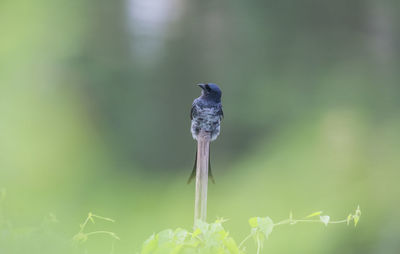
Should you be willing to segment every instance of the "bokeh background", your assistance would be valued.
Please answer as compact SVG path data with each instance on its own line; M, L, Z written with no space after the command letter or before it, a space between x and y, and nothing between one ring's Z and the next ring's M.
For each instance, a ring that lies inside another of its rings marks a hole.
M189 114L192 101L201 92L196 83L215 82L222 88L225 117L220 137L212 145L212 162L216 184L209 187L209 221L222 217L230 219L224 225L238 242L249 233L248 217L269 215L275 222L286 218L291 210L296 218L321 210L335 219L343 219L359 205L363 213L358 228L335 225L306 224L276 228L265 245L264 253L400 253L400 190L398 183L400 176L400 21L398 1L347 1L243 1L127 0L123 1L89 0L43 0L29 1L1 0L0 5L0 253L110 253L112 241L108 236L94 236L81 246L71 247L71 240L89 211L115 219L115 223L101 222L89 226L88 230L104 229L116 232L121 239L114 244L114 253L137 253L147 236L166 228L192 228L194 185L186 185L195 154L195 144L189 132Z

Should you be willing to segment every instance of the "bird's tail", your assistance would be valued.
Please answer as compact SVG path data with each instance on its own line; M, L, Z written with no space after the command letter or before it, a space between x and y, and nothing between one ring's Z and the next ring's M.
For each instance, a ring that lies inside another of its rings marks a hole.
M197 157L197 146L196 148L196 152L194 164L193 169L189 178L187 182L188 185L196 176ZM209 149L208 168L208 176L211 181L215 184L215 182L214 178L212 174L211 168L210 157L210 151Z

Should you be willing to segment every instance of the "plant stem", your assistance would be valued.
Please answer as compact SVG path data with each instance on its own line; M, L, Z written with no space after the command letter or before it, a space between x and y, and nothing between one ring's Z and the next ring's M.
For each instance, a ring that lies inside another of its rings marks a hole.
M241 249L242 245L250 238L253 236L253 233L251 233L239 244L238 248Z
M197 154L196 177L195 205L195 211L194 218L195 224L197 220L206 221L207 211L207 199L208 177L209 153L210 137L209 133L204 132L206 131L201 130L198 136L197 141Z
M295 224L299 222L307 222L324 223L320 220L302 219L295 219L289 220L291 219L287 219L280 222L274 224L274 226L282 225L287 224ZM345 219L343 220L333 221L329 221L328 224L338 224L347 222L347 220Z

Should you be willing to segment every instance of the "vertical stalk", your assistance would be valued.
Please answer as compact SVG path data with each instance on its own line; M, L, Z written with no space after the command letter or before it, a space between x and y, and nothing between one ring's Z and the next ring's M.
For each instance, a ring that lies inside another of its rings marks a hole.
M204 132L206 131L201 130L198 136L197 141L197 155L196 176L196 180L195 203L195 213L194 218L195 222L198 220L206 221L207 211L207 199L208 177L209 153L210 137L209 133Z

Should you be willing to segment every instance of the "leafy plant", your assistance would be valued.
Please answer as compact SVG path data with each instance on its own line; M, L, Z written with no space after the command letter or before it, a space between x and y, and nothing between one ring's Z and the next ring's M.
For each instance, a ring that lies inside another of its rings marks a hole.
M301 218L294 218L292 211L287 219L275 223L270 217L253 217L249 219L250 233L238 244L221 225L227 220L219 219L212 223L207 223L201 220L196 221L193 232L180 228L175 230L169 229L164 230L156 234L151 235L142 245L141 254L206 254L210 253L223 254L244 254L246 251L246 245L249 239L254 239L256 246L257 254L260 254L267 239L276 227L284 225L294 225L298 223L320 223L326 226L330 224L344 224L357 226L361 215L360 207L358 206L354 213L349 214L345 219L339 220L331 220L331 216L325 215L322 211L318 211ZM41 225L38 227L27 228L23 231L13 228L2 215L2 209L6 195L5 189L0 190L0 233L2 233L2 237L0 237L0 253L38 253L71 253L71 247L70 241L59 236L52 230L52 226L59 223L55 215L50 213L45 217ZM114 245L116 241L121 239L114 232L103 230L90 231L88 228L89 223L95 224L97 220L109 222L114 222L114 220L109 218L94 214L89 212L87 217L81 225L78 233L73 236L74 245L83 247L86 242L94 235L108 235L112 240L112 244L110 253L114 253ZM89 253L85 245L83 253ZM20 241L23 241L24 245L22 247Z
M114 232L102 230L93 231L85 232L85 230L89 222L91 222L95 225L95 219L102 220L110 222L115 222L114 220L109 218L97 215L90 212L89 212L87 217L84 222L80 225L80 230L77 234L73 236L73 242L76 244L82 244L86 242L89 238L91 236L95 235L104 234L108 235L113 239L111 249L111 253L113 253L115 240L120 240L120 239Z
M335 224L346 223L348 226L352 220L355 226L357 226L361 213L360 207L358 206L354 214L349 214L346 219L333 221L330 220L330 216L324 215L322 211L315 212L303 218L299 219L294 219L291 211L289 215L289 218L279 222L274 223L271 218L267 217L253 217L249 219L249 223L251 227L251 231L249 235L242 241L239 247L242 247L245 242L253 236L257 246L257 253L259 253L263 247L264 242L268 237L271 233L274 227L287 224L292 225L302 222L309 223L321 223L327 226L330 224Z
M233 238L229 236L229 233L222 227L223 219L219 219L214 222L209 224L198 219L195 224L195 230L192 232L179 228L175 230L167 229L153 235L144 242L142 249L141 254L162 253L169 253L173 254L184 253L234 253L236 254L243 253L239 248Z
M332 221L328 215L323 215L322 211L315 212L300 219L294 219L292 213L289 214L289 218L276 223L269 217L253 217L249 219L249 224L251 228L250 233L238 246L235 241L223 227L222 224L225 220L219 219L214 222L209 224L200 220L196 220L194 232L190 232L184 229L179 228L175 230L168 229L152 235L144 242L141 253L142 254L168 253L173 254L212 253L225 254L236 254L245 253L244 245L250 238L254 238L257 248L257 254L261 252L265 241L272 232L275 227L287 224L292 225L303 222L308 223L321 223L325 225L345 223L349 225L352 220L356 227L362 212L358 206L354 214L349 214L346 219L340 220Z

